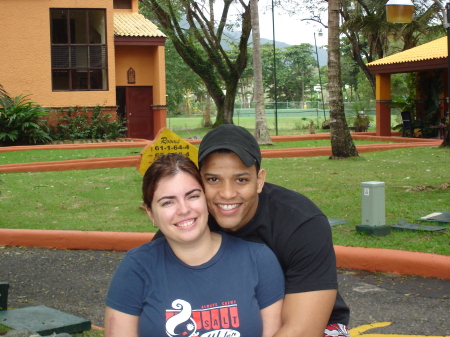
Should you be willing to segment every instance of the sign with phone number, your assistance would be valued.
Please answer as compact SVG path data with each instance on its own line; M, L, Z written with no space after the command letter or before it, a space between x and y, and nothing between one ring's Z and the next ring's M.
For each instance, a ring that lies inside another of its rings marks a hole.
M137 167L137 169L143 176L151 164L161 156L170 153L178 153L184 155L189 158L198 166L198 148L189 143L177 135L172 131L166 128L164 128L159 131L154 140L145 147L140 153L141 157Z

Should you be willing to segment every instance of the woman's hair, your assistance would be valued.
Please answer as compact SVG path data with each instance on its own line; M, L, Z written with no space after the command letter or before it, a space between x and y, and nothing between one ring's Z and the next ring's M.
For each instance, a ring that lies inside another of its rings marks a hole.
M204 189L202 178L196 165L187 157L181 154L171 153L159 157L156 161L152 163L145 173L142 186L143 200L144 204L149 208L151 208L151 204L158 184L162 179L175 176L178 172L184 172L192 176L201 186Z

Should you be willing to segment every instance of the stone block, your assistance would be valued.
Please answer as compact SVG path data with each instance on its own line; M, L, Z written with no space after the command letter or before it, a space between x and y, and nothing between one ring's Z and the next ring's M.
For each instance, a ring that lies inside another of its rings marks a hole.
M16 330L26 330L33 331L43 336L55 333L67 333L71 334L86 331L91 329L91 322L85 319L54 309L44 306L31 306L29 307L4 311L0 311L0 324Z
M2 311L7 310L8 298L9 283L4 282L0 282L0 311Z
M356 231L360 233L364 233L368 235L381 236L385 236L390 234L391 232L391 226L387 225L381 226L358 225L356 227Z

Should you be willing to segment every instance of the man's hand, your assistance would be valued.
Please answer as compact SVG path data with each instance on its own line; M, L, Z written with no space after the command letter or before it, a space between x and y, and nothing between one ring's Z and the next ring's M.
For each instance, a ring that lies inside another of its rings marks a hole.
M287 294L284 299L282 313L282 320L283 324L281 329L273 337L323 337L324 331L328 323L337 295L337 290L323 290L301 293Z

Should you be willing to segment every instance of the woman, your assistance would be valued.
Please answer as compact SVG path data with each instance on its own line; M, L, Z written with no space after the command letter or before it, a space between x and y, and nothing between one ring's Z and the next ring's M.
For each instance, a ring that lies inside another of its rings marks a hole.
M208 215L202 180L196 165L183 155L169 154L161 157L150 166L143 179L143 199L147 214L165 236L129 251L120 264L113 278L107 295L105 317L105 337L218 336L234 336L257 337L273 336L281 325L281 310L284 293L284 281L283 274L274 254L263 244L245 241L222 234L211 232L207 224Z

